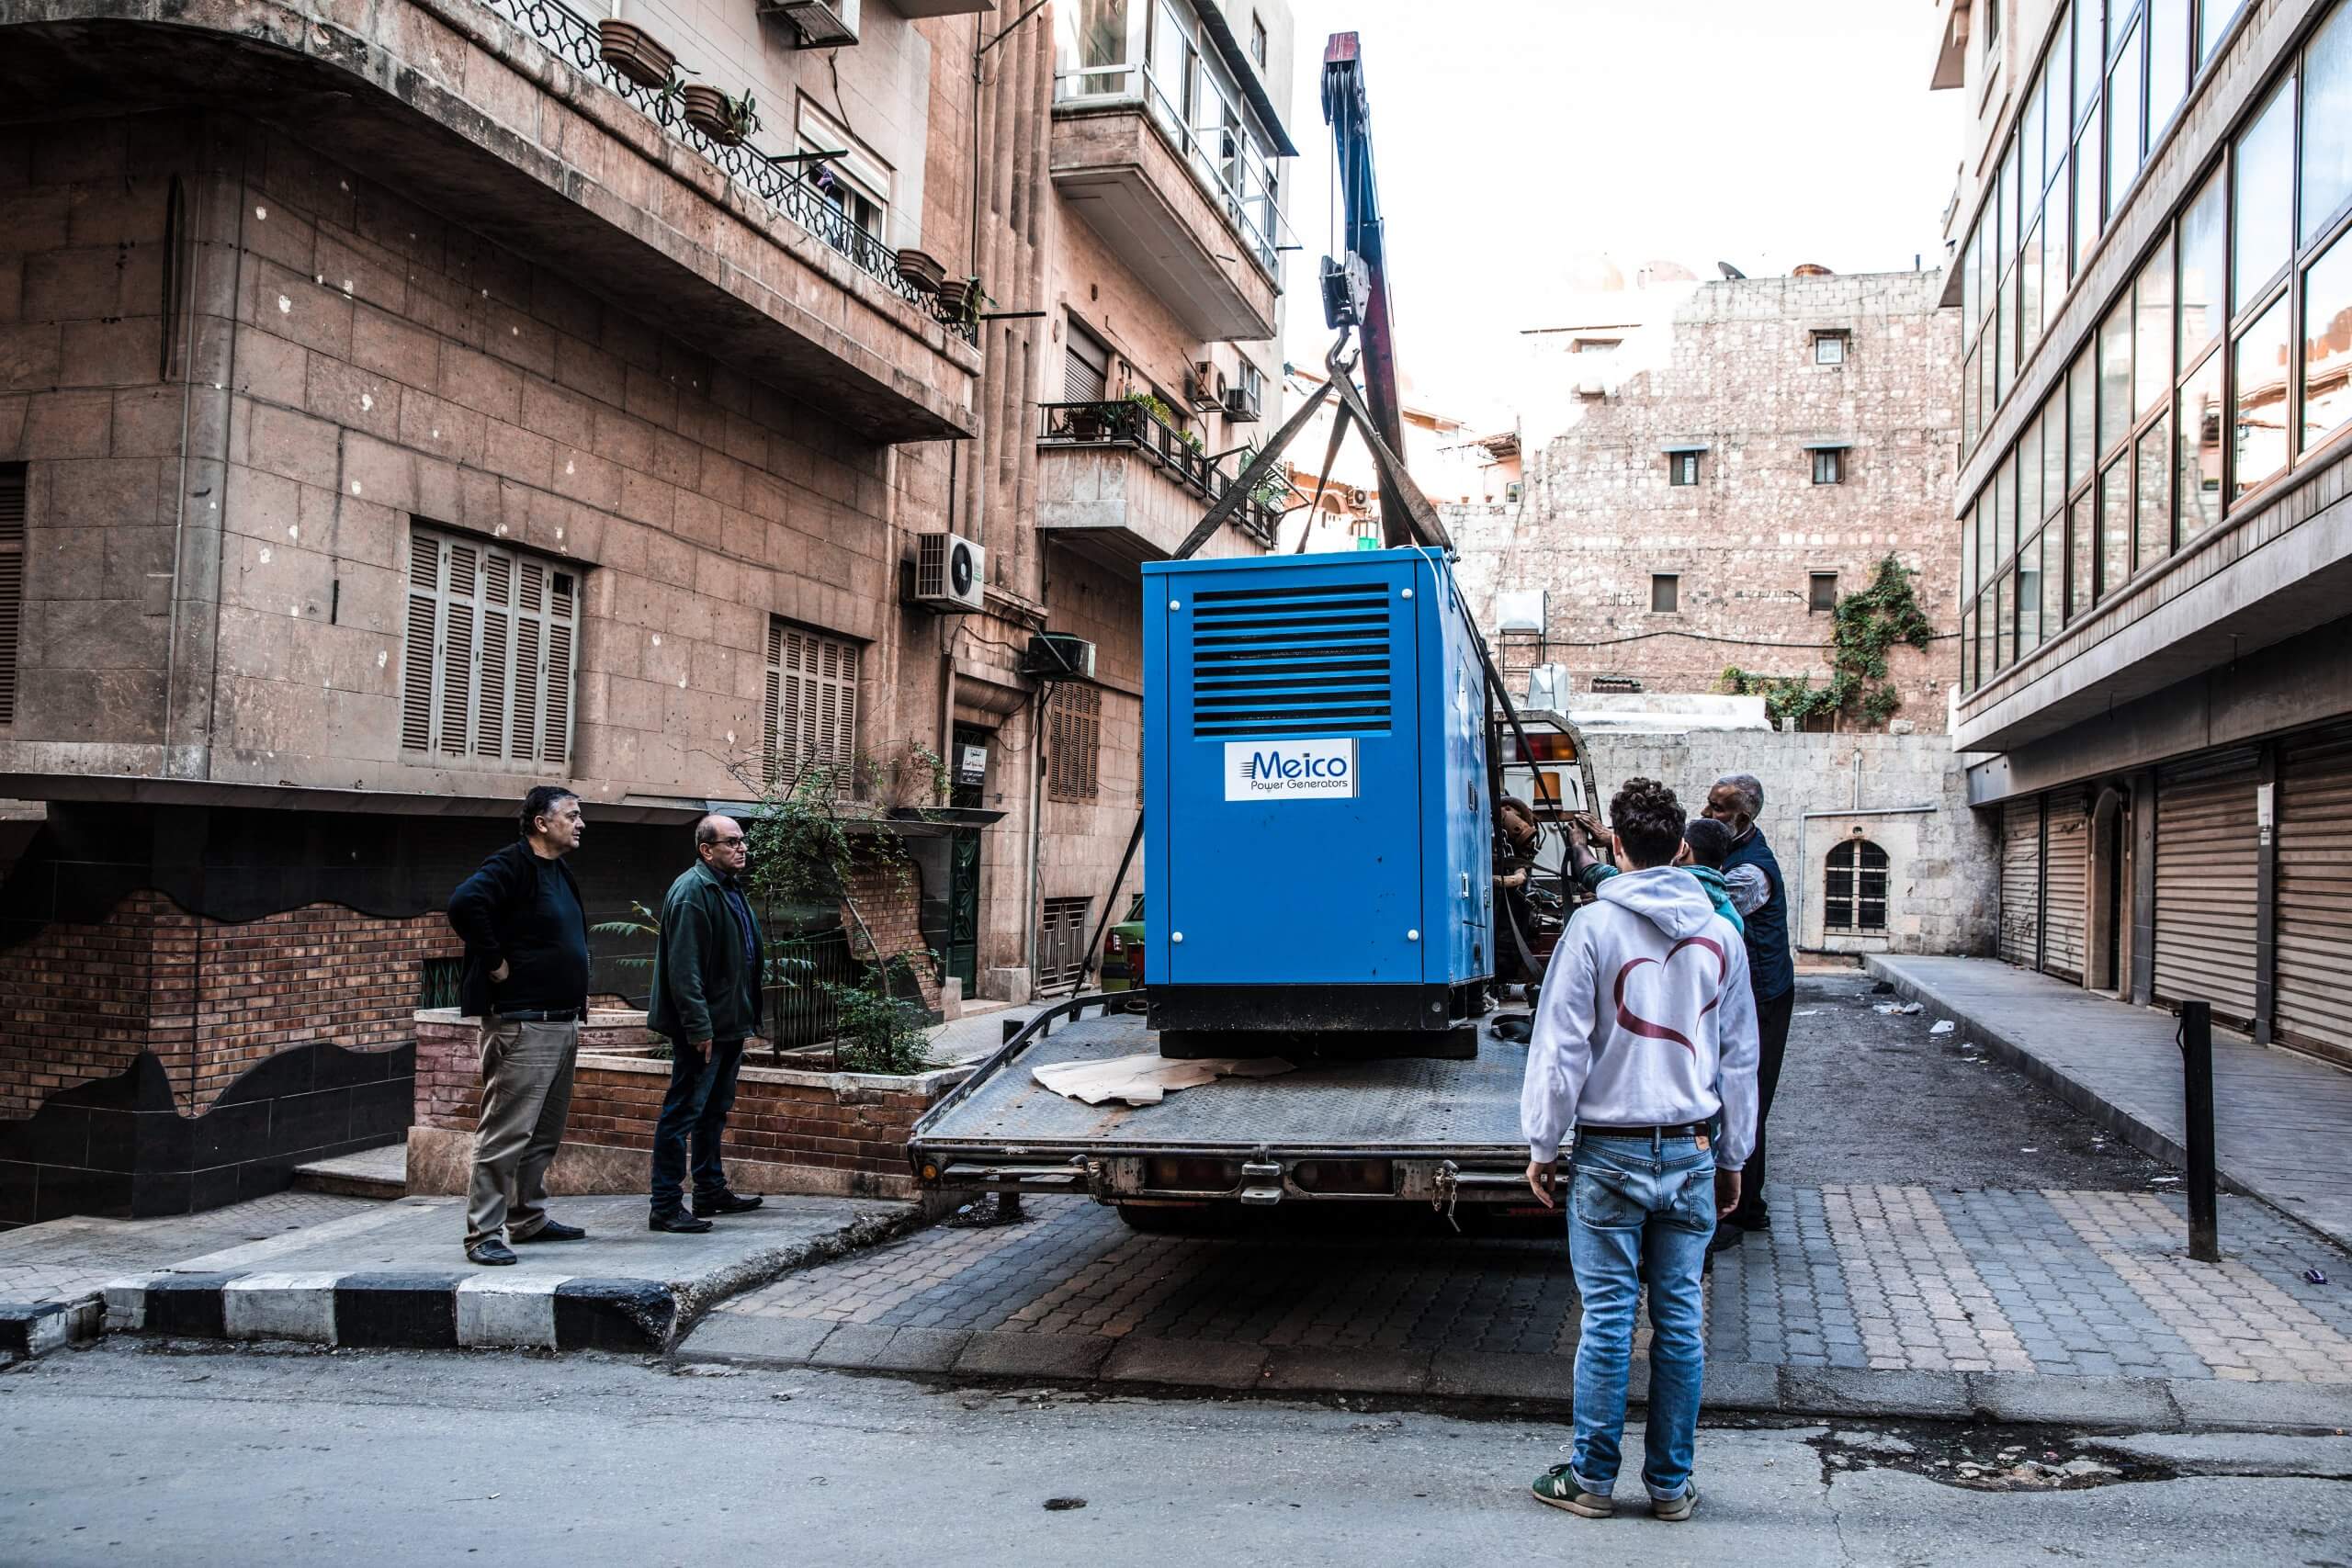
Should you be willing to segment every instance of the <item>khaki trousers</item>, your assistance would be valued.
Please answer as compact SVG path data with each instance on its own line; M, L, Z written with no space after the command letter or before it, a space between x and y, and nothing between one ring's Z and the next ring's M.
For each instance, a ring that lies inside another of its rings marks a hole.
M526 1238L548 1223L545 1209L547 1174L561 1140L571 1096L580 1022L512 1021L493 1017L484 1021L481 1052L482 1092L467 1215L467 1247L500 1235L503 1227L513 1241Z

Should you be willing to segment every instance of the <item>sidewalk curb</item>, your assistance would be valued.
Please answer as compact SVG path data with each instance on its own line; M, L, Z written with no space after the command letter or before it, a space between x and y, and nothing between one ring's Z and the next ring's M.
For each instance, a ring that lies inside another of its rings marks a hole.
M1389 1353L1369 1359L1356 1376L1350 1353L1235 1347L1148 1337L1051 1337L1008 1332L961 1334L796 1321L732 1322L724 1315L711 1323L736 1328L702 1350L686 1342L673 1354L676 1362L777 1370L806 1368L980 1383L1114 1385L1120 1393L1160 1392L1171 1397L1360 1395L1408 1405L1420 1402L1521 1416L1569 1415L1569 1361L1562 1357L1495 1353ZM2324 1435L2352 1430L2352 1383L2264 1383L2188 1379L2102 1379L2028 1374L1808 1368L1710 1360L1706 1366L1702 1414L1804 1420L1901 1419L2062 1426L2082 1432L2275 1431ZM1630 1406L1642 1406L1644 1376L1631 1379Z
M245 1269L167 1270L114 1280L86 1302L89 1333L138 1333L197 1339L282 1340L345 1348L425 1349L515 1348L666 1353L719 1301L786 1274L889 1241L930 1223L930 1211L920 1203L756 1251L687 1281L514 1273L499 1269L308 1272ZM0 1308L0 1354L8 1350L12 1324Z
M0 1367L35 1359L64 1346L96 1339L103 1328L104 1304L101 1294L95 1292L76 1298L32 1303L0 1303Z
M2105 1099L2095 1088L2008 1038L2006 1034L1938 994L1933 988L1871 955L1865 955L1864 967L1871 977L1892 986L1894 996L1920 1004L1926 1018L1949 1021L1969 1039L1982 1043L1998 1061L2019 1071L2109 1133L2146 1155L2181 1169L2188 1166L2188 1150L2167 1133ZM2253 1198L2334 1247L2343 1242L2290 1205L2278 1201L2216 1166L2217 1185L2224 1190Z

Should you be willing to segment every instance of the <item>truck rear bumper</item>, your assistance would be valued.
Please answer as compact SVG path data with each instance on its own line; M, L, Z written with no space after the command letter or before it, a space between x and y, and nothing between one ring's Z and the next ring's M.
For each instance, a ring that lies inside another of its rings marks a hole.
M1001 1152L926 1150L916 1175L924 1188L947 1191L1085 1194L1104 1204L1136 1201L1229 1202L1262 1207L1283 1202L1383 1201L1521 1206L1532 1201L1524 1182L1525 1152L1507 1150L1465 1156L1321 1150L1295 1153L1168 1150L1151 1153L1072 1156L1063 1160L1005 1156Z

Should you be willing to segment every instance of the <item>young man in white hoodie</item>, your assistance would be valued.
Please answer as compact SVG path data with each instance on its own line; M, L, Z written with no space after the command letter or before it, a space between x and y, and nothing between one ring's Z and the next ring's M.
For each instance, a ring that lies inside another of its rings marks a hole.
M1635 777L1610 803L1612 848L1622 874L1599 884L1595 901L1572 919L1550 963L1528 1055L1521 1106L1531 1187L1546 1206L1555 1203L1554 1168L1563 1140L1574 1132L1566 1206L1570 1248L1583 1314L1575 1372L1573 1458L1533 1482L1538 1500L1589 1518L1612 1514L1636 1304L1646 1281L1653 1337L1643 1480L1658 1519L1687 1520L1698 1499L1691 1475L1703 1362L1702 1271L1717 1219L1735 1206L1755 1130L1758 1032L1744 941L1695 879L1672 864L1683 840L1687 815L1663 784Z

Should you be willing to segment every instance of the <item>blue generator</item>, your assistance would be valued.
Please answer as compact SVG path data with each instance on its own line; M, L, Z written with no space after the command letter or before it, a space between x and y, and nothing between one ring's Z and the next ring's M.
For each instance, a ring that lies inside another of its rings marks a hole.
M1471 1055L1494 964L1487 691L1475 631L1448 562L1430 550L1399 548L1341 554L1146 563L1144 783L1147 846L1148 1008L1166 1056L1274 1054Z

